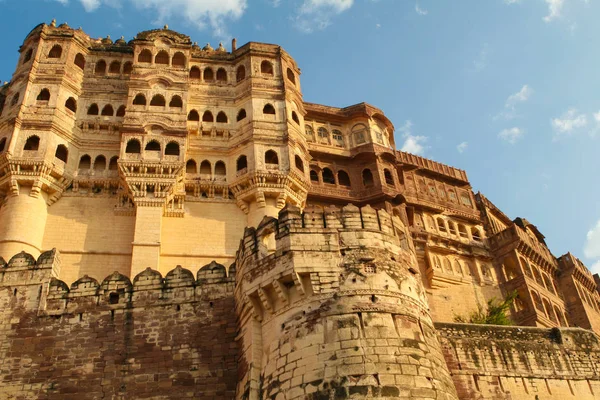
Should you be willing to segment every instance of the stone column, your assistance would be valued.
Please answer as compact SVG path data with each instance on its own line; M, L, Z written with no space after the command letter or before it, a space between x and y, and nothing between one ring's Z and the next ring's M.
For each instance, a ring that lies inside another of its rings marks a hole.
M163 210L163 206L139 206L138 204L137 208L132 257L132 264L130 276L132 279L140 272L149 267L158 271L160 260L160 250L161 234Z

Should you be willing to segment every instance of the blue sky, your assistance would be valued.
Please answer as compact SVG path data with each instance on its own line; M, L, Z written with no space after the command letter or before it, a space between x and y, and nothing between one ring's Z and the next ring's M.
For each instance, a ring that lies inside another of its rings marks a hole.
M481 191L510 217L525 216L545 234L549 247L557 256L570 251L600 273L600 187L598 183L600 127L600 29L600 3L595 0L333 0L0 0L2 14L0 80L9 81L18 56L17 49L28 32L37 24L55 19L83 29L90 35L132 38L137 32L169 24L170 28L189 35L201 45L210 42L214 47L222 39L228 48L231 37L237 37L239 45L252 40L280 44L295 58L301 68L304 100L342 107L366 100L383 110L396 126L396 146L466 170L475 191Z

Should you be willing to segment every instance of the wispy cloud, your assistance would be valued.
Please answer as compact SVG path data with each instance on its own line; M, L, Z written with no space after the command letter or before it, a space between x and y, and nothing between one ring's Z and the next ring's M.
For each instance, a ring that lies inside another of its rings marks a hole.
M480 71L486 68L488 64L489 51L489 47L488 43L484 43L478 54L476 58L473 62L473 66L475 70L476 71Z
M588 120L587 116L585 114L581 113L575 108L571 108L566 112L559 117L551 119L551 125L555 133L554 140L556 140L564 136L569 136L578 130L587 126Z
M415 5L415 10L417 14L424 16L428 14L428 10L421 8L417 2Z
M498 135L499 138L509 143L510 144L515 144L524 134L525 133L523 129L518 127L512 127L514 128L505 129L501 131Z
M510 95L505 101L504 110L495 116L494 119L512 119L516 117L516 108L518 104L523 103L529 100L533 93L533 89L526 84L516 93Z
M468 146L468 142L464 141L465 142L462 142L458 145L456 147L458 152L462 154L463 152L467 150Z
M593 273L600 273L600 219L587 233L583 251L585 256L590 259L596 259L595 263L590 268Z
M404 140L401 150L405 152L411 153L417 155L421 155L425 152L427 148L426 143L428 141L428 137L419 135L413 135L412 130L413 124L410 120L406 120L404 125L397 129L402 133L402 137Z
M336 15L340 14L349 9L353 6L353 0L304 0L300 6L295 17L293 19L295 27L301 31L306 33L310 33L319 30L323 30L331 24L331 19Z
M560 17L564 4L565 0L545 0L545 1L548 6L548 15L547 15L542 19L546 22L550 22Z

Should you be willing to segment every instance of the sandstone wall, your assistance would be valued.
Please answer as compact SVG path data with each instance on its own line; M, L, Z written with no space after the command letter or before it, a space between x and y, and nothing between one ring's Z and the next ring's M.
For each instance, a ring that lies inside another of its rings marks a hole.
M600 398L600 340L593 332L575 328L559 328L547 329L524 327L483 326L464 324L435 323L446 360L459 395L459 399L472 400L495 399L510 400L533 399L537 400L564 399L591 400Z
M189 270L178 267L162 277L157 271L145 270L132 281L116 272L100 283L86 276L69 287L52 276L58 276L60 265L57 253L45 252L37 261L22 252L0 268L0 398L8 400L35 399L79 400L84 399L234 399L235 393L237 360L236 325L233 301L233 280L227 277L223 266L213 263L201 269L195 279Z

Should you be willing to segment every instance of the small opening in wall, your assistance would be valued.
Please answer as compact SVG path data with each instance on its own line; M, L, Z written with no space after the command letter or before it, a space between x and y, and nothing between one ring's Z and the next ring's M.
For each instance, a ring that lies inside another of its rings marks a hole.
M181 311L181 306L180 305L176 305L176 310L177 312Z
M417 271L413 268L411 267L408 269L411 274L416 275L417 273Z
M118 304L119 300L119 295L120 294L112 292L114 293L110 293L109 298L109 303L112 304Z
M209 305L212 309L213 305L213 302L211 302L213 301L209 302Z
M115 312L114 310L111 310L111 320L114 320Z
M80 322L83 321L83 314L81 313L79 313L79 320Z
M374 304L375 303L377 302L377 297L375 295L371 295L371 300Z
M480 392L479 380L479 376L475 375L473 375L473 378L476 390L479 392Z
M17 290L16 287L13 291L13 296L15 296L16 298L17 294Z

